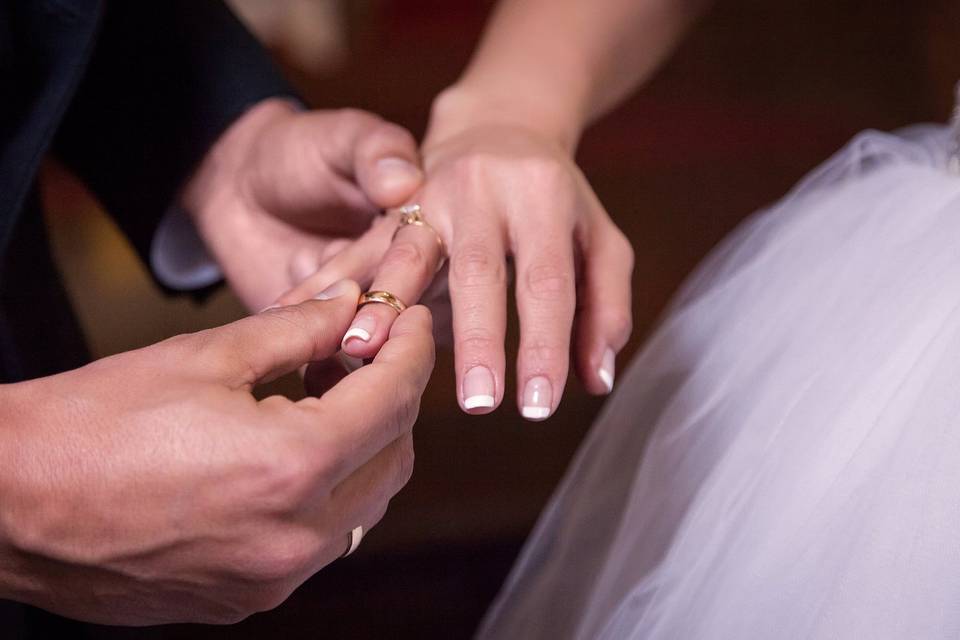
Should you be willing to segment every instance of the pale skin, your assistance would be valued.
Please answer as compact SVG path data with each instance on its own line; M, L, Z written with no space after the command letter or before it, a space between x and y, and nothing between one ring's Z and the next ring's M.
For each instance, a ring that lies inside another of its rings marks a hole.
M630 244L613 223L572 158L583 129L614 106L653 72L706 2L699 0L506 0L500 4L473 59L461 78L434 100L428 132L421 148L426 182L409 201L421 204L424 216L439 235L449 256L448 283L452 307L458 403L473 415L493 411L504 399L507 258L514 259L521 330L515 397L520 412L530 420L543 420L555 412L562 398L572 354L576 371L589 392L607 394L613 387L616 354L624 347L631 330L631 280L633 256ZM430 230L411 226L399 231L369 283L371 289L390 291L407 302L417 301L432 282L441 250ZM373 356L381 346L397 313L383 305L368 305L359 311L343 345L344 352L361 359ZM303 299L351 267L345 266L369 252L363 238L282 298L285 303Z

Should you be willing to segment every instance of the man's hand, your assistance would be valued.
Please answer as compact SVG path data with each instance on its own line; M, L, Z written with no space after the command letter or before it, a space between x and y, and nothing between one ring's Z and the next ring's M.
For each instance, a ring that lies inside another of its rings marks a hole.
M346 261L337 276L368 283L383 252L387 249L395 222L376 217L380 210L401 204L420 187L422 180L416 141L406 130L365 112L354 110L300 112L286 100L272 99L259 104L233 124L209 152L184 191L182 201L236 293L251 310L263 309L363 234L362 251L353 252L354 259Z
M390 338L373 363L347 376L320 397L295 402L277 396L258 401L251 395L252 386L333 354L354 313L359 290L355 283L344 281L321 295L330 299L274 309L219 328L177 337L147 348L107 358L77 370L0 389L0 597L26 602L70 617L103 623L136 625L185 621L226 623L276 606L309 576L346 552L349 531L360 524L367 530L381 519L392 496L409 480L413 462L411 429L433 362L430 315L422 306L406 310L394 325Z

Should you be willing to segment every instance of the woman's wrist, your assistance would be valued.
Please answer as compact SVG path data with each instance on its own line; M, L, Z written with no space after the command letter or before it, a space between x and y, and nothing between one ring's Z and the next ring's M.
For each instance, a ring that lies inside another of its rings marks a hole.
M572 155L582 133L583 118L577 109L559 100L532 100L531 92L495 87L479 87L466 84L455 84L441 92L433 101L428 129L423 146L427 151L431 145L454 137L467 130L485 126L521 127L555 143Z

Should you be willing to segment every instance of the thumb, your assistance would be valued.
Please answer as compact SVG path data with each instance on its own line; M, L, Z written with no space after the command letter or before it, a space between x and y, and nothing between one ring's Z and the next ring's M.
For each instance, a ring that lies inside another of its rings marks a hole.
M309 363L331 357L338 349L342 338L355 314L360 293L359 285L349 280L342 280L329 287L314 298L296 305L273 308L221 327L196 334L201 340L201 348L196 349L203 373L233 388L251 388L258 383L267 382Z
M368 199L379 208L389 208L404 204L419 190L424 178L420 165L420 157L416 141L405 128L378 119L377 125L366 128L357 139L353 170L358 184Z

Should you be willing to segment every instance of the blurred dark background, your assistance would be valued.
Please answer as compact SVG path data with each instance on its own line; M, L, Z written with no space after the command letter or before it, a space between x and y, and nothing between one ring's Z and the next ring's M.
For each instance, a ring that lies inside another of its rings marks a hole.
M634 292L635 336L618 364L624 367L676 287L706 252L747 214L780 196L800 177L862 128L890 129L917 121L948 119L954 82L960 78L960 10L953 0L874 1L814 0L786 3L757 0L718 2L656 78L625 106L589 131L580 147L581 164L612 216L633 240L637 255ZM511 401L489 418L467 418L456 407L450 354L441 354L416 430L417 466L413 479L354 557L330 566L301 588L284 606L227 629L181 626L134 632L104 630L103 637L222 638L450 638L469 636L495 593L527 533L601 404L572 381L558 415L541 425L522 422ZM234 0L313 106L367 108L422 134L432 96L458 77L492 4L484 0ZM45 188L56 252L92 349L99 356L142 346L176 333L227 322L245 313L225 288L202 306L160 295L115 229L82 190L52 165L46 168ZM296 379L279 383L283 391L298 394Z

